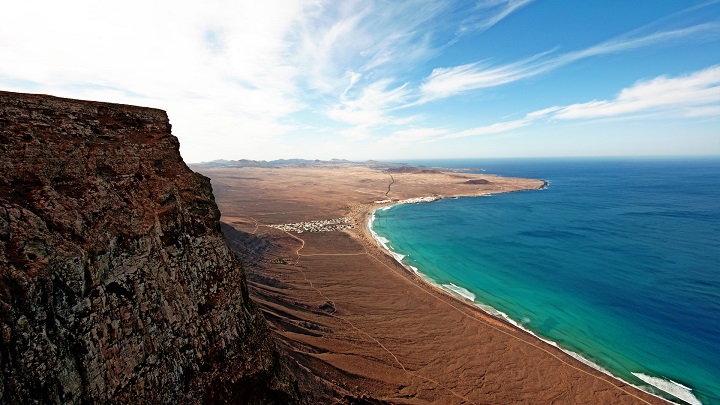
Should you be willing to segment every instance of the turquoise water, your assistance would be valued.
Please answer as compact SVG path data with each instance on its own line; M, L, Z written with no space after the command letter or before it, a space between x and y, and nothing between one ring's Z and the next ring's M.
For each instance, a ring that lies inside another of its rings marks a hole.
M407 256L402 260L436 282L503 312L524 327L597 364L634 385L668 397L649 383L671 392L690 403L720 404L720 159L699 159L471 160L409 162L431 166L484 168L488 173L546 179L550 184L547 189L473 198L444 199L433 203L400 205L376 212L372 230L389 240L390 249Z

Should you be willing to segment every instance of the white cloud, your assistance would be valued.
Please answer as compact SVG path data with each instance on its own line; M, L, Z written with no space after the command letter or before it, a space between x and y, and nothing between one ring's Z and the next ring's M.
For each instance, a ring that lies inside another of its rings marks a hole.
M390 116L391 108L404 104L411 90L405 85L391 87L393 80L385 79L366 86L359 90L359 94L354 98L346 98L347 91L343 92L340 103L333 106L325 112L328 117L334 120L355 126L355 129L341 131L342 135L355 139L369 136L369 130L376 126L399 125L408 122L413 119Z
M530 121L525 119L511 121L501 122L485 126L477 127L457 132L444 136L443 139L452 139L466 137L485 135L496 134L506 132L526 126L530 124Z
M298 48L291 57L293 61L306 75L302 79L310 89L336 97L347 85L347 78L349 71L371 81L389 76L427 58L436 51L430 38L437 29L447 29L439 25L436 19L442 15L451 2L447 0L429 2L418 0L398 2L383 2L363 0L349 0L340 2L326 2L298 24L289 34Z
M535 111L527 114L526 118L531 120L540 118L545 117L563 108L563 107L558 106L554 106L552 107L551 107Z
M694 116L717 113L717 108L720 103L720 66L714 66L685 76L670 78L663 76L651 80L641 81L630 87L622 90L614 100L598 100L566 106L554 112L551 117L558 119L581 119L616 116L661 111L669 112L676 111L677 115Z
M510 64L493 67L485 63L474 63L448 68L435 68L420 87L421 102L450 97L466 91L498 86L519 80L523 78L538 74L538 65L533 63L545 55L540 55Z

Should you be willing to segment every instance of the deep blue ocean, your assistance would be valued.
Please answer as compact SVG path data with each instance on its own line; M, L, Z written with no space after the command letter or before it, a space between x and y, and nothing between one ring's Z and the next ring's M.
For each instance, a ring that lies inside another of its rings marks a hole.
M665 397L657 386L691 403L720 404L720 158L597 158L589 159L526 159L409 161L410 164L435 167L483 169L486 173L548 180L547 189L489 196L446 199L431 203L399 205L376 212L372 229L390 241L387 245L432 282L499 311L532 332L575 353L628 382Z

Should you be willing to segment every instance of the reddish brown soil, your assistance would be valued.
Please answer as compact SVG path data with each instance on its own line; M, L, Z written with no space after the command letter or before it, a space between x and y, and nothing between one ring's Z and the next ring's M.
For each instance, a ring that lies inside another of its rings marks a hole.
M259 306L285 350L317 376L358 397L366 396L394 403L487 404L522 403L586 403L609 404L656 403L664 402L582 364L563 352L422 282L385 254L368 236L364 226L369 211L378 206L374 201L392 198L402 199L438 194L446 196L477 195L543 187L543 181L448 173L398 173L386 174L366 167L324 166L309 168L281 168L199 169L212 179L216 199L222 213L226 237L245 263L252 297ZM287 233L266 225L337 218L350 215L357 226L354 230L319 233Z

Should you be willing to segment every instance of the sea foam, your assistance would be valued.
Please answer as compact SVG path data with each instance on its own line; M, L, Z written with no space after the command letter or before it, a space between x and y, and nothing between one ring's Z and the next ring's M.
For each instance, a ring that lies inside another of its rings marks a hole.
M373 230L372 225L375 219L375 214L376 213L372 212L368 219L367 228L373 238L378 244L382 246L384 250L388 252L394 259L402 264L402 259L406 256L396 252L390 248L389 244L390 240L379 235Z
M702 405L702 402L692 393L692 389L674 381L662 378L654 377L640 373L633 372L632 374L649 384L667 393L692 405Z
M441 284L442 287L466 299L474 302L476 297L474 293L462 287L456 285L452 283L447 284Z

